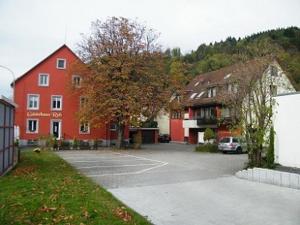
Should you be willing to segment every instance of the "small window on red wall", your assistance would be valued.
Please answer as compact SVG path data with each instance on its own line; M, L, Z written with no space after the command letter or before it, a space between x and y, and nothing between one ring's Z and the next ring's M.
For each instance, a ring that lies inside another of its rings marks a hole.
M60 58L58 58L57 61L57 69L66 69L66 59Z

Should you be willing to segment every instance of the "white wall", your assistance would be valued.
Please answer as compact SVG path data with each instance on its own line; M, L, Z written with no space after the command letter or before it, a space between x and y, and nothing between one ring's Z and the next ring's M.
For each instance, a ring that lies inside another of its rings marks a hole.
M276 97L276 106L274 120L275 140L275 161L283 166L296 167L300 168L300 94L298 91L297 93L284 95Z
M170 128L169 113L166 112L162 110L163 111L160 111L156 118L157 124L158 122L159 132L161 134L170 134Z

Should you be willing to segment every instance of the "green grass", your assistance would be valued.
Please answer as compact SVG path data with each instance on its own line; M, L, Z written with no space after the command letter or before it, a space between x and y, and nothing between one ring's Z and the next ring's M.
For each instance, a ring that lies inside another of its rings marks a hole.
M40 153L35 153L31 151L27 151L21 153L21 161L15 169L3 177L0 177L0 224L18 224L22 225L27 224L72 224L84 225L101 224L105 225L138 224L150 224L145 218L136 213L114 198L110 193L87 178L79 174L67 163L52 152L48 151L43 151Z

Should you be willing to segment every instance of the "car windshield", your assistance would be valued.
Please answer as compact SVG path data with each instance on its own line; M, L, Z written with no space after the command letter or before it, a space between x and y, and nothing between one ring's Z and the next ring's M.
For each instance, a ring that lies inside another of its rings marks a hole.
M220 143L230 143L230 138L224 138L220 140Z

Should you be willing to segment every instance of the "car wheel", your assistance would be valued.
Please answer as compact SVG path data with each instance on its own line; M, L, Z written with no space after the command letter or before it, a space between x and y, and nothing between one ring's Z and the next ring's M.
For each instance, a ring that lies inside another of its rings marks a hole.
M237 148L237 153L240 154L242 154L242 148L240 147Z
M222 151L223 155L224 154L228 153L226 151Z

